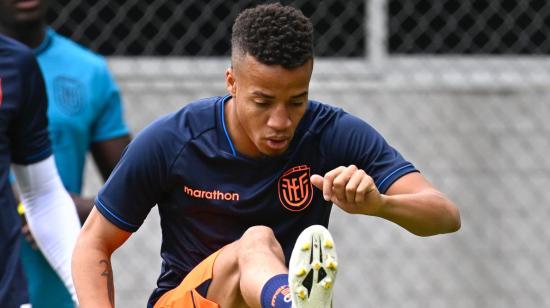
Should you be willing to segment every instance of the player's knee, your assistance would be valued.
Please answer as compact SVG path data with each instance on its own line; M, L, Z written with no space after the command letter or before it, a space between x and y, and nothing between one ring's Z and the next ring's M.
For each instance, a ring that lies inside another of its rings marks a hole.
M274 234L272 229L266 226L258 225L257 226L253 226L247 229L242 236L242 238L247 240L250 239L260 239L264 238L266 239L275 238Z
M268 227L264 226L253 226L245 231L241 238L241 243L243 248L254 248L258 249L262 247L269 246L276 244L278 244L272 229Z
M280 245L276 239L272 229L268 227L264 226L254 226L247 229L243 235L240 240L240 253L243 259L247 259L256 257L260 254L273 254L279 257L283 256L282 249Z

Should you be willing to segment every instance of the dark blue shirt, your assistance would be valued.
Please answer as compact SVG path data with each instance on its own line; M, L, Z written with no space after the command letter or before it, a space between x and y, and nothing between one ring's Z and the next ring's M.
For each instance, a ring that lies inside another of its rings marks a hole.
M247 228L258 224L271 227L282 246L287 260L297 237L303 229L314 224L328 225L331 205L323 199L321 192L312 186L309 178L311 174L323 174L339 166L357 165L371 175L382 194L397 179L405 174L416 171L412 164L406 161L367 123L337 108L311 101L286 153L276 157L250 158L236 153L224 124L223 109L228 97L214 97L191 103L177 112L159 119L143 130L131 144L96 199L96 208L110 221L122 229L132 232L137 230L153 206L158 203L163 239L161 250L163 265L157 288L151 297L149 305L153 304L163 293L177 286L188 272L211 253L240 237Z
M16 211L16 206L10 183L8 178L10 163L22 164L24 165L34 163L44 159L52 154L48 137L46 112L47 102L43 80L40 70L31 50L13 40L0 35L0 307L18 307L22 304L28 302L27 298L26 285L21 269L19 254L19 235L21 231L21 220Z

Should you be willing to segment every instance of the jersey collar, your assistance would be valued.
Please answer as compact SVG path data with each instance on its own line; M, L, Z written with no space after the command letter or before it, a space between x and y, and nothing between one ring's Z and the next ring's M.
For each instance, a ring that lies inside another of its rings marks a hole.
M55 32L49 27L48 26L45 30L45 35L43 40L39 46L38 47L34 49L34 54L37 55L38 55L45 51L51 45Z
M230 148L231 152L235 158L238 156L233 143L229 135L226 125L225 120L224 111L225 103L232 97L229 95L227 95L221 99L220 108L220 120L223 131Z
M253 162L257 162L262 163L268 161L274 161L283 160L287 159L297 145L300 141L302 137L307 131L308 124L312 120L306 119L311 113L312 104L308 101L308 107L304 116L296 129L294 137L290 144L288 149L283 154L276 156L253 158L247 156L237 152L233 142L230 137L227 128L225 120L224 111L225 104L230 98L231 100L231 95L226 95L218 101L220 105L218 108L219 113L218 117L221 129L223 133L224 138L227 142L229 153L234 157L238 159Z

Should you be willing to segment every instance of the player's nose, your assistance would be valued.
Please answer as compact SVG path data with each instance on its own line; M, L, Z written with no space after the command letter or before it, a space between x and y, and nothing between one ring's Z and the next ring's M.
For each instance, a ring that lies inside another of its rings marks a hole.
M292 126L292 122L289 111L288 110L285 106L277 106L276 109L275 107L269 117L267 125L271 128L275 130L284 130L289 128Z

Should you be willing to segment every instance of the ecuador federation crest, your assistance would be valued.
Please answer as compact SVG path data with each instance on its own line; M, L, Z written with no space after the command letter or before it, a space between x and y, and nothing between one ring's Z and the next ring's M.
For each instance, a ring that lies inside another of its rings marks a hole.
M308 207L312 200L313 196L313 188L310 179L310 168L306 165L299 165L301 166L296 166L288 170L279 178L278 185L278 193L281 204L287 209L291 211L301 211Z
M61 76L54 79L53 84L53 88L56 101L55 102L60 108L63 112L69 115L75 115L79 113L84 109L85 101L84 84L80 81L73 78L65 77Z

